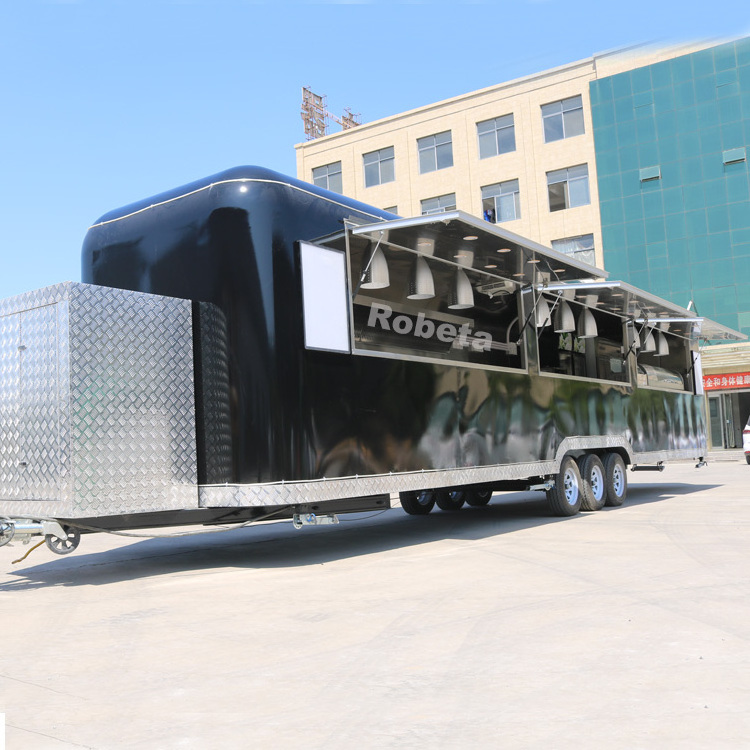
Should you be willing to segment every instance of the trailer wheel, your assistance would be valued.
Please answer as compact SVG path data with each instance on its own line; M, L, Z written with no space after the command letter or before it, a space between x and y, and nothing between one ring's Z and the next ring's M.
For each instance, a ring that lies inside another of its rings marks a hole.
M414 515L426 515L432 510L435 504L435 494L434 490L421 490L415 491L401 492L399 496L402 508L407 514Z
M557 474L553 488L547 491L547 498L552 514L559 516L574 516L581 510L582 497L582 479L576 462L570 457L565 457L562 462L559 473Z
M606 496L605 505L612 507L621 506L625 500L627 493L627 476L624 462L622 458L619 454L613 452L607 454L604 461Z
M64 540L52 534L45 535L45 542L48 548L57 555L65 555L74 551L78 546L80 542L80 533L78 529L67 527L62 527L66 532L67 536Z
M491 489L473 489L466 492L466 503L471 506L476 507L482 507L487 505L491 500L493 493Z
M598 511L604 506L606 499L605 472L603 464L597 455L589 454L582 457L579 464L579 468L582 480L582 496L581 511Z
M467 492L462 489L450 489L448 490L441 490L436 493L436 502L439 508L445 511L457 511L463 506L466 499Z

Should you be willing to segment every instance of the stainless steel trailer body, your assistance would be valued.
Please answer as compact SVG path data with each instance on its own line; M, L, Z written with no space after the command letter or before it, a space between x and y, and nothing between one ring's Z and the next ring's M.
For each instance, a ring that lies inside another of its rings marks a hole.
M42 533L59 542L70 529L117 530L180 524L235 523L294 516L299 523L333 519L330 514L388 507L388 496L398 493L406 512L422 514L436 503L445 510L486 503L494 490L528 487L547 490L552 512L565 515L625 500L625 466L657 466L676 458L704 459L706 444L698 341L743 336L627 284L608 280L606 272L460 212L403 219L261 168L241 167L105 215L88 231L83 250L83 284L67 284L0 303L3 426L0 435L0 517L14 518L20 534ZM13 522L0 527L0 542L11 539ZM36 435L42 452L32 453Z

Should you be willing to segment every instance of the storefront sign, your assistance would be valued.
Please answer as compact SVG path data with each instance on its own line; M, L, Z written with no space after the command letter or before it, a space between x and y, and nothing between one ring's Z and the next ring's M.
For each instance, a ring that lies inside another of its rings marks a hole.
M705 391L714 390L739 389L746 388L750 388L750 372L745 372L741 373L730 373L718 375L704 375L703 379Z

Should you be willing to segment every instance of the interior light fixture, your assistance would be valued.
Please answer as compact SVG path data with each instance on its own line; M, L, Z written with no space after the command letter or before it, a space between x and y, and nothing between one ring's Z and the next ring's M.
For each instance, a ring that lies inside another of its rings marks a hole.
M415 260L411 272L409 282L409 291L407 298L413 300L421 300L433 298L435 296L434 281L431 271L427 262L423 257L419 256Z
M496 251L496 252L501 253L510 253L512 249L508 248L501 248Z
M434 239L428 238L421 238L417 240L416 247L417 251L425 255L431 256L434 255L434 250L435 244Z
M556 307L554 315L554 331L557 333L567 333L572 332L576 329L574 316L570 306L565 300L561 299Z
M463 237L463 240L468 241L474 241L478 239L478 236L474 235L468 235Z
M390 283L389 276L388 264L382 249L376 247L366 267L360 288L367 289L379 289L388 287Z
M539 328L545 327L551 324L551 320L550 309L546 299L541 294L536 305L535 318L536 327Z
M467 309L474 306L474 299L472 287L467 275L463 269L457 269L451 292L450 304L448 305L449 309Z
M596 337L598 334L598 329L596 321L590 309L586 307L584 308L579 316L577 328L577 337L582 339Z
M659 330L656 334L656 351L654 352L654 356L662 357L669 355L669 348L667 339L664 333Z
M642 353L652 353L656 351L656 344L652 330L649 329L644 340L643 341L641 349Z

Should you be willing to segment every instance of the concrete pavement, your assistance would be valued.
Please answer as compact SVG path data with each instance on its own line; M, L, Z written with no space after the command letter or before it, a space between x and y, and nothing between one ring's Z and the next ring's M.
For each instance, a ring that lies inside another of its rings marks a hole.
M398 508L372 517L342 518L342 525L296 531L284 523L197 537L137 541L102 535L86 536L71 557L55 557L43 546L17 567L9 563L28 548L0 548L0 711L6 714L7 750L198 748L644 748L736 748L747 746L750 733L750 467L741 459L716 462L698 471L690 464L672 464L662 473L629 474L629 499L624 507L567 519L547 518L541 494L496 495L491 506L410 518Z

